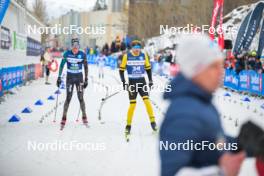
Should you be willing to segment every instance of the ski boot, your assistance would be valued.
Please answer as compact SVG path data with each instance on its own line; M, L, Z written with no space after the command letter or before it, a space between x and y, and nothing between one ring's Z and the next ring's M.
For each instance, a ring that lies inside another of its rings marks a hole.
M151 127L155 134L156 133L158 132L158 128L157 127L156 122L151 122Z
M86 126L88 129L89 125L88 127L88 121L86 116L85 115L82 119L84 126Z
M127 125L125 129L125 137L127 142L129 142L130 133L131 129L131 125Z
M66 116L63 116L62 119L61 124L61 126L60 130L63 130L65 126L66 122Z

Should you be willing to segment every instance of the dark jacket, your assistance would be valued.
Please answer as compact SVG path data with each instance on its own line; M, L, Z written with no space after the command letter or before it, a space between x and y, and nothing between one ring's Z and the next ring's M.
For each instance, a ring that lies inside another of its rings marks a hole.
M210 150L207 148L204 150L170 150L172 149L167 150L161 147L161 142L171 144L185 143L192 140L195 143L200 143L203 141L208 141L208 143L217 143L221 141L232 142L233 139L225 136L221 124L218 112L217 111L212 103L212 95L208 93L191 81L187 79L180 73L171 83L172 91L164 93L164 98L170 100L171 102L166 114L160 130L160 146L161 168L161 176L173 176L182 168L187 166L196 168L213 165L217 165L219 157L222 155L223 151L215 150Z

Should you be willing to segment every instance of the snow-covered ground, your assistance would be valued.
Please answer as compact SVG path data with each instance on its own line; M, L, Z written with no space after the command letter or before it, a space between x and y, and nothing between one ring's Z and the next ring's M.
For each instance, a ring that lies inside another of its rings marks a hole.
M98 121L98 110L102 99L106 92L94 89L99 81L97 74L97 68L94 66L89 66L89 72L90 78L88 87L85 91L85 96L86 106L90 128L83 127L80 122L75 122L79 111L79 105L76 93L73 97L68 113L68 120L64 131L59 131L59 124L62 113L62 107L65 97L65 90L63 90L58 99L59 105L57 114L56 123L53 122L54 114L55 100L47 100L48 96L53 95L57 88L55 85L57 75L54 72L51 76L52 85L48 86L44 84L44 78L34 82L31 85L19 88L15 91L15 95L9 95L4 103L0 104L0 110L1 114L0 119L0 176L21 176L34 175L43 176L48 175L83 176L87 175L94 176L99 175L132 176L159 175L158 136L152 133L143 103L139 97L133 121L131 141L127 143L124 137L124 130L126 119L126 114L129 104L127 92L123 91L107 100L103 107L102 116L103 124ZM221 117L223 125L227 133L231 135L237 135L240 124L247 119L253 119L260 125L264 127L263 115L264 111L261 107L261 100L252 100L249 104L241 101L241 96L237 94L231 93L231 97L223 97L227 90L221 89L215 93L215 102L222 115ZM65 151L61 150L53 151L35 151L29 150L29 142L44 143L60 142L69 144L74 141L83 144L87 143L91 146L90 150L82 150L78 151L76 147L71 151ZM154 109L158 124L162 123L163 115L169 103L162 99L162 93L155 93L151 92L151 101L155 104ZM118 71L106 70L105 79L101 82L106 85L111 86L120 85ZM247 159L243 165L241 175L256 175L254 168L254 159ZM163 85L167 82L165 78L154 75L154 84ZM21 117L21 121L17 123L9 123L8 120L14 113ZM28 106L34 111L29 114L25 114L21 113L22 109ZM35 106L34 104L39 98L44 102L44 106ZM38 122L44 115L44 119L43 123Z

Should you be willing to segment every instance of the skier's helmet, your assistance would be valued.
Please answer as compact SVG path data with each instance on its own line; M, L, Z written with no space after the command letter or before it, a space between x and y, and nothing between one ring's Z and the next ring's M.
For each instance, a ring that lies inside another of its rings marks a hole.
M77 38L72 38L71 42L72 48L79 48L80 47L79 43L79 39Z
M136 38L132 40L131 45L133 49L141 49L142 47L142 42L138 39Z

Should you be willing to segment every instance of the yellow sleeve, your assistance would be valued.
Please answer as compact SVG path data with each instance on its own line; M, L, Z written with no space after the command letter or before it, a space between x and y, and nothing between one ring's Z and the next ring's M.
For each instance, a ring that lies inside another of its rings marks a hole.
M127 54L124 54L122 60L122 62L121 62L119 70L124 71L126 69L127 61Z
M144 53L145 57L145 70L147 70L151 69L151 66L149 57L147 53Z

